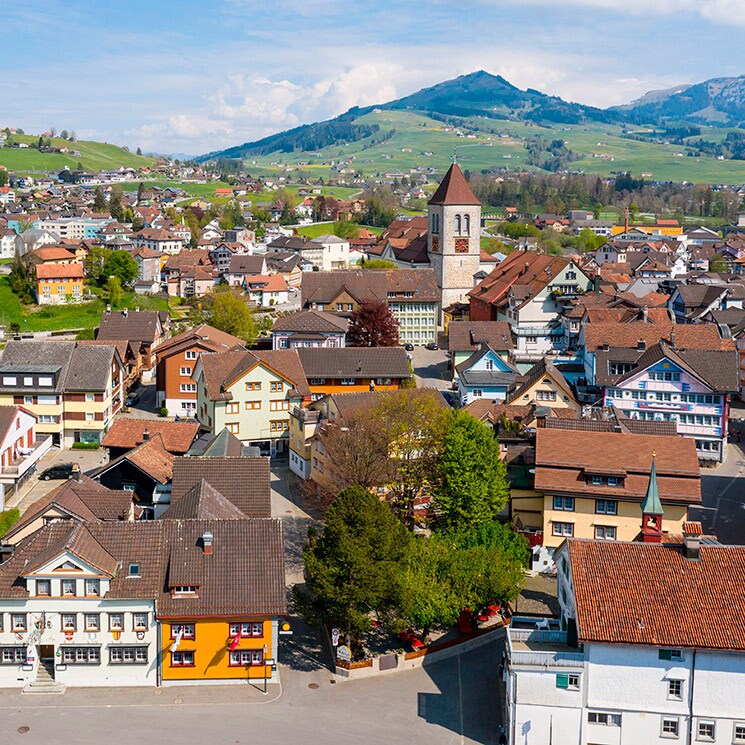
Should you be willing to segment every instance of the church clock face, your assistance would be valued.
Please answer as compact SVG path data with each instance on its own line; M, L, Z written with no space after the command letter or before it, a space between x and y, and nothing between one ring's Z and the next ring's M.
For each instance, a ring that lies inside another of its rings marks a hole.
M431 249L433 253L438 253L439 251L439 243L440 241L439 236L432 236L431 243Z
M455 238L455 253L468 253L469 249L469 238Z

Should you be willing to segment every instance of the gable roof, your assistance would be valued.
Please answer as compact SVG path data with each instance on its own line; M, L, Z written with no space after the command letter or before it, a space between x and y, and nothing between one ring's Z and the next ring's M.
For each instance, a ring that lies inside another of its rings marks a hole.
M317 348L299 349L297 353L307 378L403 378L409 378L411 375L405 350L401 347L374 348L352 347L343 348Z
M247 517L239 508L221 494L204 479L200 479L195 485L174 504L173 504L161 515L161 519L243 519Z
M481 202L477 199L470 187L460 167L457 163L453 163L435 192L429 203L431 205L452 205L465 206L476 205L480 206Z
M68 513L74 519L87 522L102 520L127 520L132 503L132 493L127 491L111 490L81 474L80 480L71 479L58 486L29 507L21 517L2 538L6 542L23 529L41 517L49 510L54 507Z
M57 279L80 279L84 278L84 270L82 264L74 263L64 264L48 263L36 264L36 275L38 280Z
M151 343L157 339L162 332L161 318L159 312L155 311L136 311L107 312L103 313L96 338L105 340L112 339L117 340L124 339L146 343Z
M243 445L241 441L226 428L225 428L216 435L209 433L205 433L193 443L186 455L193 456L211 457L240 456L243 454Z
M170 338L159 345L155 351L159 359L181 352L194 346L198 346L203 349L216 352L230 350L237 347L244 348L245 342L241 339L207 324L201 324Z
M465 351L472 351L478 349L480 344L484 343L494 350L510 350L514 349L509 323L505 321L489 321L485 322L469 321L452 321L448 327L448 348L450 352Z
M175 459L171 496L171 506L175 506L203 479L224 498L230 502L247 517L271 517L271 499L269 458L264 457L180 457Z
M155 420L149 420L123 417L115 420L101 442L102 447L126 448L130 449L134 448L156 434L161 434L164 448L169 452L175 454L185 454L198 435L199 427L198 422L182 422Z
M687 559L680 544L673 545L568 539L566 547L570 566L577 614L577 628L580 641L706 649L745 650L745 616L740 603L732 600L745 595L745 547L701 545L697 562ZM680 611L686 608L706 608L705 614L690 614Z
M647 491L652 463L652 454L656 453L657 482L661 501L685 504L695 504L701 501L700 470L694 441L689 438L631 434L615 432L577 431L548 428L539 428L536 433L536 463L535 486L537 491L595 496L601 491L611 499L629 499L641 503ZM605 485L597 486L587 483L586 474L607 474L623 477L623 481L616 486Z
M348 326L348 319L327 312L312 310L304 310L281 317L275 321L272 331L283 332L345 333Z
M301 302L304 307L310 303L317 303L328 304L344 290L359 303L371 300L385 302L387 297L387 280L385 272L364 270L348 270L350 271L304 272L302 276L301 291Z
M582 328L587 351L593 351L607 343L612 347L636 347L639 340L643 339L648 347L664 339L669 342L674 334L676 346L683 348L705 350L734 349L734 342L730 339L722 339L718 327L714 324L677 324L660 322L652 324L629 323L589 323Z
M173 473L173 466L174 456L165 448L161 434L157 432L154 436L132 449L93 471L91 475L97 478L126 461L134 465L157 482L164 484L171 480Z
M571 386L563 375L549 358L545 357L539 361L526 373L521 384L513 391L509 395L509 403L519 403L517 399L529 391L531 387L537 383L542 377L548 377L560 388L564 391L570 401L576 402L577 400Z

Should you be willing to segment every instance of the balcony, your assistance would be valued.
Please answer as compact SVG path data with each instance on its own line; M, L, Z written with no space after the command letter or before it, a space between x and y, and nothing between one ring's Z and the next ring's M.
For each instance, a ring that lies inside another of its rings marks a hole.
M565 631L552 629L518 628L510 627L508 631L508 643L511 666L524 666L546 668L583 668L585 659L584 653L577 651L576 647L567 646L567 635Z
M318 424L321 420L321 411L305 409L296 406L292 408L291 414L305 424Z
M6 483L10 483L19 479L27 473L41 458L51 448L52 442L51 434L46 436L38 436L29 448L22 449L17 458L0 472L0 481Z

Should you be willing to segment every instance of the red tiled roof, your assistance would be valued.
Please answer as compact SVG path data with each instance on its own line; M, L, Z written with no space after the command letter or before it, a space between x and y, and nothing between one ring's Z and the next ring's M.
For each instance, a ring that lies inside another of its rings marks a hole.
M567 546L576 603L579 641L745 651L745 615L742 611L741 599L745 593L745 546L700 546L699 560L686 559L682 546L568 539Z
M482 205L473 193L463 173L456 162L449 169L432 198L430 199L429 204L434 205L456 205L460 206L477 205Z
M197 436L199 428L199 424L195 422L178 422L140 419L132 418L118 418L112 425L101 442L102 447L111 447L132 449L145 441L145 432L151 437L157 434L162 435L164 448L172 454L182 454L187 452Z
M585 325L583 330L587 351L593 351L607 342L612 347L636 347L639 340L643 338L648 348L662 340L670 341L674 330L675 344L678 348L695 349L728 350L734 349L734 342L730 339L722 339L716 324L673 324L668 322L651 324L635 323L626 324L620 323L594 323Z
M48 264L40 264L36 266L37 280L56 279L81 279L85 276L82 264L58 264L50 263Z

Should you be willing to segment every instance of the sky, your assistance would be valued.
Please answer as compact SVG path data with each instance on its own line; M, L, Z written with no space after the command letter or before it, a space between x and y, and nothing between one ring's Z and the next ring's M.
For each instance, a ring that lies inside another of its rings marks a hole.
M501 75L520 88L529 87L573 101L604 107L628 102L648 91L717 77L745 74L745 0L295 0L20 0L3 6L0 36L0 127L12 126L35 134L52 128L75 130L79 139L97 139L151 152L197 155L254 140L281 130L335 116L355 105L382 103L445 80L481 69Z

